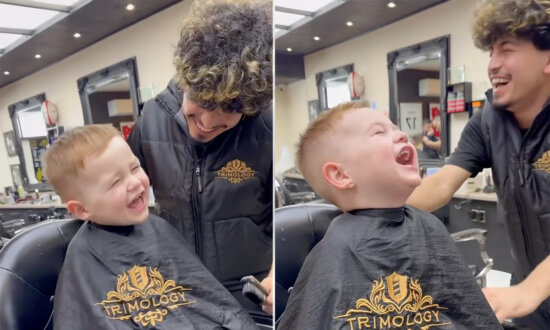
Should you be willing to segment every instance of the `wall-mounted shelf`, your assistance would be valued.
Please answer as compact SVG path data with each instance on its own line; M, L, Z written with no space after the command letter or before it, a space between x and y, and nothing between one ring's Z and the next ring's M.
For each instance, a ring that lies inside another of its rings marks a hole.
M472 101L472 87L471 82L456 83L458 84L447 85L447 93L446 97L447 109L447 113L451 114L454 113L469 112L471 115Z

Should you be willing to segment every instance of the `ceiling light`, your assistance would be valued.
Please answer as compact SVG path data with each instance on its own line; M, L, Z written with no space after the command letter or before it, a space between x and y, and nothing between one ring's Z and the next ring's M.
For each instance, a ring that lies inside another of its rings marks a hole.
M350 27L354 25L355 24L351 21L349 21L345 24L349 27Z
M305 17L304 15L287 13L283 12L275 11L274 14L274 21L276 25L289 26L297 22Z
M135 9L135 5L134 5L130 3L127 5L126 6L126 10L131 11L133 11Z
M313 40L318 41L320 40L320 37L319 36L315 36L314 35Z
M36 54L33 56L37 59L40 59L42 57L41 54Z
M390 8L394 8L396 5L393 1L391 1L386 5Z
M6 28L21 29L28 29L33 30L37 28L60 13L58 11L33 8L21 6L4 4L0 3L0 20L2 27Z
M7 76L8 75L11 73L8 71L4 71L3 74Z
M276 6L304 11L315 12L324 7L335 1L332 0L307 0L309 1L304 0L300 1L290 0L274 0Z
M289 52L292 52L292 47L291 49L290 47L286 49L288 53Z
M73 37L76 38L80 38L81 36L81 34L77 32L73 34Z

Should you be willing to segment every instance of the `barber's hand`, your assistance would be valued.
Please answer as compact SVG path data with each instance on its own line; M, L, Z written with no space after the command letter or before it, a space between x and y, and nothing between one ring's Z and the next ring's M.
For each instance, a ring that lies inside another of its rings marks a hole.
M536 310L541 301L532 293L526 288L520 284L508 287L490 287L482 289L484 294L500 323L501 323L506 319L511 319L525 316Z
M273 269L272 267L267 277L262 280L261 283L268 293L268 295L265 301L262 305L262 309L267 313L271 315L273 315L273 300L274 295L273 284L274 280L273 275Z

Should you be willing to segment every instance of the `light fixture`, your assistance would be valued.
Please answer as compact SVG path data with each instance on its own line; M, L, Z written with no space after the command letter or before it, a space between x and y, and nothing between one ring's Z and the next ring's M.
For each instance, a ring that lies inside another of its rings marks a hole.
M319 36L315 36L314 35L313 40L318 41L320 40L320 37Z
M133 11L135 9L135 5L134 5L131 3L130 3L126 5L126 10L131 11Z
M33 56L37 59L40 59L42 57L41 54L36 54Z
M292 52L292 47L291 49L290 47L286 49L288 53L289 52Z
M8 71L4 71L3 74L7 76L8 75L11 73Z
M394 8L396 5L393 1L391 1L386 5L390 8Z
M354 25L355 24L351 21L349 21L345 24L349 27L350 27Z
M81 36L81 34L77 32L73 34L73 37L76 38L80 38Z

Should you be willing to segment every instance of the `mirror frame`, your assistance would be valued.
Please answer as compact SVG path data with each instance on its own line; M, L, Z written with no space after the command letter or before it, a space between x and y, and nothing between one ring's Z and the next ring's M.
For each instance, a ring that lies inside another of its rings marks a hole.
M316 74L316 83L318 91L318 96L320 111L324 111L329 109L327 105L326 85L326 81L335 77L340 76L345 74L346 79L350 73L354 70L353 64L348 64L346 65L324 71Z
M446 104L447 72L449 65L449 49L450 35L443 36L393 51L387 54L387 60L389 83L389 112L390 120L397 125L400 121L398 107L397 82L397 63L422 54L428 54L437 51L441 51L439 76L440 86L441 131L441 147L439 159L419 159L419 166L443 166L445 157L449 156L449 117L447 113Z
M15 132L15 143L19 161L19 168L23 186L26 192L30 192L37 189L40 191L52 191L53 189L49 183L45 183L31 184L27 175L21 136L20 128L17 122L17 112L28 109L35 106L41 106L46 99L45 93L41 93L16 103L9 105L8 108L14 132Z
M112 65L80 78L77 80L77 84L81 102L84 119L84 125L88 125L93 123L92 118L91 108L88 96L88 89L94 89L107 83L112 79L121 75L121 74L128 73L130 96L132 103L134 122L139 117L140 113L138 88L139 84L137 72L136 57L132 57Z

